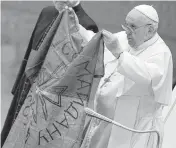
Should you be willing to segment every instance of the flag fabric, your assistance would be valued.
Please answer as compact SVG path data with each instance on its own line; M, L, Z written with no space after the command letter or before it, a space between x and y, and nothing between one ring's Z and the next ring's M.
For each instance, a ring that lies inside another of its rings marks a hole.
M81 144L84 125L86 115L83 108L86 107L88 103L92 85L92 84L96 76L101 77L104 75L104 66L103 62L104 52L103 42L101 32L96 34L88 43L80 35L78 26L76 22L77 18L73 10L65 10L57 17L45 39L40 47L40 53L28 64L26 74L33 84L21 109L16 120L13 125L4 145L3 148L79 148ZM57 28L57 30L53 38L48 51L44 50L48 44L47 42L52 31ZM41 66L40 72L36 75L36 70ZM41 58L46 54L47 54L45 59Z

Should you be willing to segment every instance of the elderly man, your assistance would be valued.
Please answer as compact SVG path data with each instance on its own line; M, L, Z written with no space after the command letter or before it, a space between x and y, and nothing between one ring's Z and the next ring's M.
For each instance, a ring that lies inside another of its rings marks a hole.
M159 20L157 12L152 6L144 5L140 5L131 10L128 14L125 20L125 24L122 26L125 31L119 33L113 34L107 31L103 30L104 41L106 46L110 52L106 51L105 56L106 63L105 72L105 76L101 80L95 98L95 111L113 120L131 128L139 130L148 130L155 129L159 131L161 138L160 144L161 146L163 126L162 117L161 115L163 107L169 105L172 95L172 70L173 72L172 56L168 47L158 34L157 32ZM90 148L156 148L158 140L156 134L152 133L143 134L133 133L99 119L94 118L91 123L82 145L82 148L86 146Z
M63 9L66 6L72 7L78 17L79 21L79 22L82 26L88 30L92 30L94 33L98 32L98 28L94 21L89 17L83 9L80 3L80 0L69 0L61 1L53 0L54 6L50 6L43 8L43 9L40 14L37 22L31 37L30 40L27 51L24 58L20 71L15 84L12 91L12 94L14 94L14 97L9 110L8 113L7 117L5 121L4 126L1 133L1 145L2 147L4 143L13 123L17 116L30 89L31 85L29 80L24 73L25 67L30 53L31 51L31 53L30 57L34 57L37 53L39 48L45 37L50 27L54 20ZM31 60L29 58L28 64Z

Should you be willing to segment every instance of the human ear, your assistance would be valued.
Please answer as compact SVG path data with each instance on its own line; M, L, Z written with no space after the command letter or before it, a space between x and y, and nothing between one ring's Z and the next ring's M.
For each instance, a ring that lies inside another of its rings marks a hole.
M153 26L151 24L148 28L148 32L149 34L153 34L155 30Z
M146 38L145 39L147 40L151 38L154 34L155 29L154 28L152 25L150 25L147 27L146 34Z

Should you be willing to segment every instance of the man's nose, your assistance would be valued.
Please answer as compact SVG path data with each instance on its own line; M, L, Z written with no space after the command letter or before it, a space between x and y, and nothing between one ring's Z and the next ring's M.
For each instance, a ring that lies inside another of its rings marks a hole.
M132 33L130 29L123 25L121 25L124 31L126 31L127 34L131 34Z

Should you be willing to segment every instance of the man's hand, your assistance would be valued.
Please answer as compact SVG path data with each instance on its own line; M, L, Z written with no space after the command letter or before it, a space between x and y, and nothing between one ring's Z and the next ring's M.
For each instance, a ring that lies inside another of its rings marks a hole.
M68 7L73 7L77 6L80 2L80 0L67 0Z
M102 32L105 45L110 52L111 50L111 52L115 57L119 58L120 54L123 52L121 48L118 40L116 36L112 34L112 33L105 30L102 31Z
M80 1L81 0L63 0L65 1L57 0L53 0L54 5L55 7L59 12L60 13L65 10L66 10L66 9L70 11L69 15L72 17L74 17L75 23L75 24L79 29L80 25L79 27L79 21L77 15L74 15L75 12L74 11L72 7L74 7L78 5Z
M56 9L60 12L68 7L71 8L77 6L80 2L80 0L61 0L63 1L59 0L53 0L53 2L55 6Z

